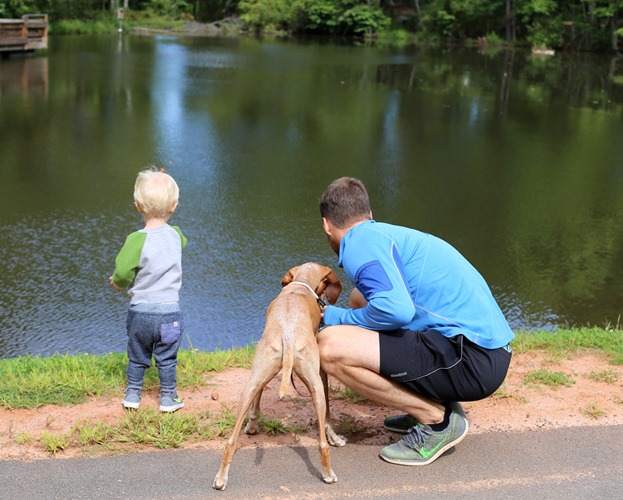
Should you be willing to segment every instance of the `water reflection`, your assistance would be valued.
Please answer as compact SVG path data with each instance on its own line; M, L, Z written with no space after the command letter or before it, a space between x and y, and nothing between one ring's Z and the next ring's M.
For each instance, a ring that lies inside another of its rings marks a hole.
M47 57L28 58L26 57L19 57L5 60L0 65L0 97L9 97L11 94L18 93L25 95L34 94L39 94L45 97L48 93L48 61Z
M52 39L47 57L28 59L15 66L0 62L0 258L6 271L2 275L0 355L122 351L125 346L124 318L127 300L109 289L106 281L125 235L141 226L131 204L135 172L151 163L166 167L181 185L181 204L174 217L190 240L184 256L182 303L189 329L184 346L205 349L242 345L260 338L266 306L279 291L280 277L292 266L312 259L335 268L337 263L322 234L317 208L318 195L335 176L354 175L367 182L376 218L434 233L455 245L485 275L513 328L555 328L559 325L616 323L623 303L623 231L621 227L623 168L623 69L608 58L569 56L537 60L523 53L430 52L312 44L264 43L253 40L231 40L125 37Z

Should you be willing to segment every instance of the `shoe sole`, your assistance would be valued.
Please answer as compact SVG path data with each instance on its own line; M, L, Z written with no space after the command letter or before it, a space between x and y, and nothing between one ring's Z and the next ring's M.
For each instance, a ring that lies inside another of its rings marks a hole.
M129 402L123 401L122 404L124 408L129 409L138 409L140 405L140 401L139 403Z
M169 413L174 412L184 407L184 403L170 407L166 407L160 406L159 411L162 412Z
M456 439L448 443L440 449L425 461L415 460L402 460L384 456L382 453L379 453L380 458L387 462L399 465L412 466L428 465L440 457L443 453L461 442L467 434L469 427L468 421L465 418L465 429L463 433Z

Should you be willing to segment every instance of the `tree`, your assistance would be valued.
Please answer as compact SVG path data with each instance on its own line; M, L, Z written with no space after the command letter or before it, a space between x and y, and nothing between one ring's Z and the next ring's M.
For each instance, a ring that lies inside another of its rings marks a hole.
M610 30L610 39L612 51L618 51L618 37L623 35L623 28L621 25L621 20L623 17L623 0L582 0L586 3L590 4L592 15L601 21L602 26L608 26Z

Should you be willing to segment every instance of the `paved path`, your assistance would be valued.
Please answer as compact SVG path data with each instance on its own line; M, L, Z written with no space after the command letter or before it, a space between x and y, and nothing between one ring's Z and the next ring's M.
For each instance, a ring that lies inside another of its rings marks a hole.
M352 498L431 499L435 498L560 500L579 499L623 499L623 426L610 426L543 430L520 433L491 433L467 436L457 448L449 451L431 465L423 467L404 467L387 464L378 458L378 446L350 445L332 451L333 468L339 479L337 484L327 485L322 482L319 470L320 463L316 448L278 447L238 450L233 460L228 487L223 493L213 490L211 485L221 460L221 451L164 451L98 458L54 459L32 462L0 461L0 499L164 499L331 498Z

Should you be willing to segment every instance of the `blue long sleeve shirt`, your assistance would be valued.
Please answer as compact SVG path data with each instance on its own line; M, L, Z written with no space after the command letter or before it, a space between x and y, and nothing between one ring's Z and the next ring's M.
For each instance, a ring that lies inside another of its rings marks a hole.
M356 225L341 240L338 264L369 303L362 309L348 309L328 305L324 315L324 325L355 325L376 331L402 329L421 331L434 329L448 337L463 335L476 344L489 349L503 347L513 339L514 335L483 277L457 250L443 240L416 230L370 220Z

